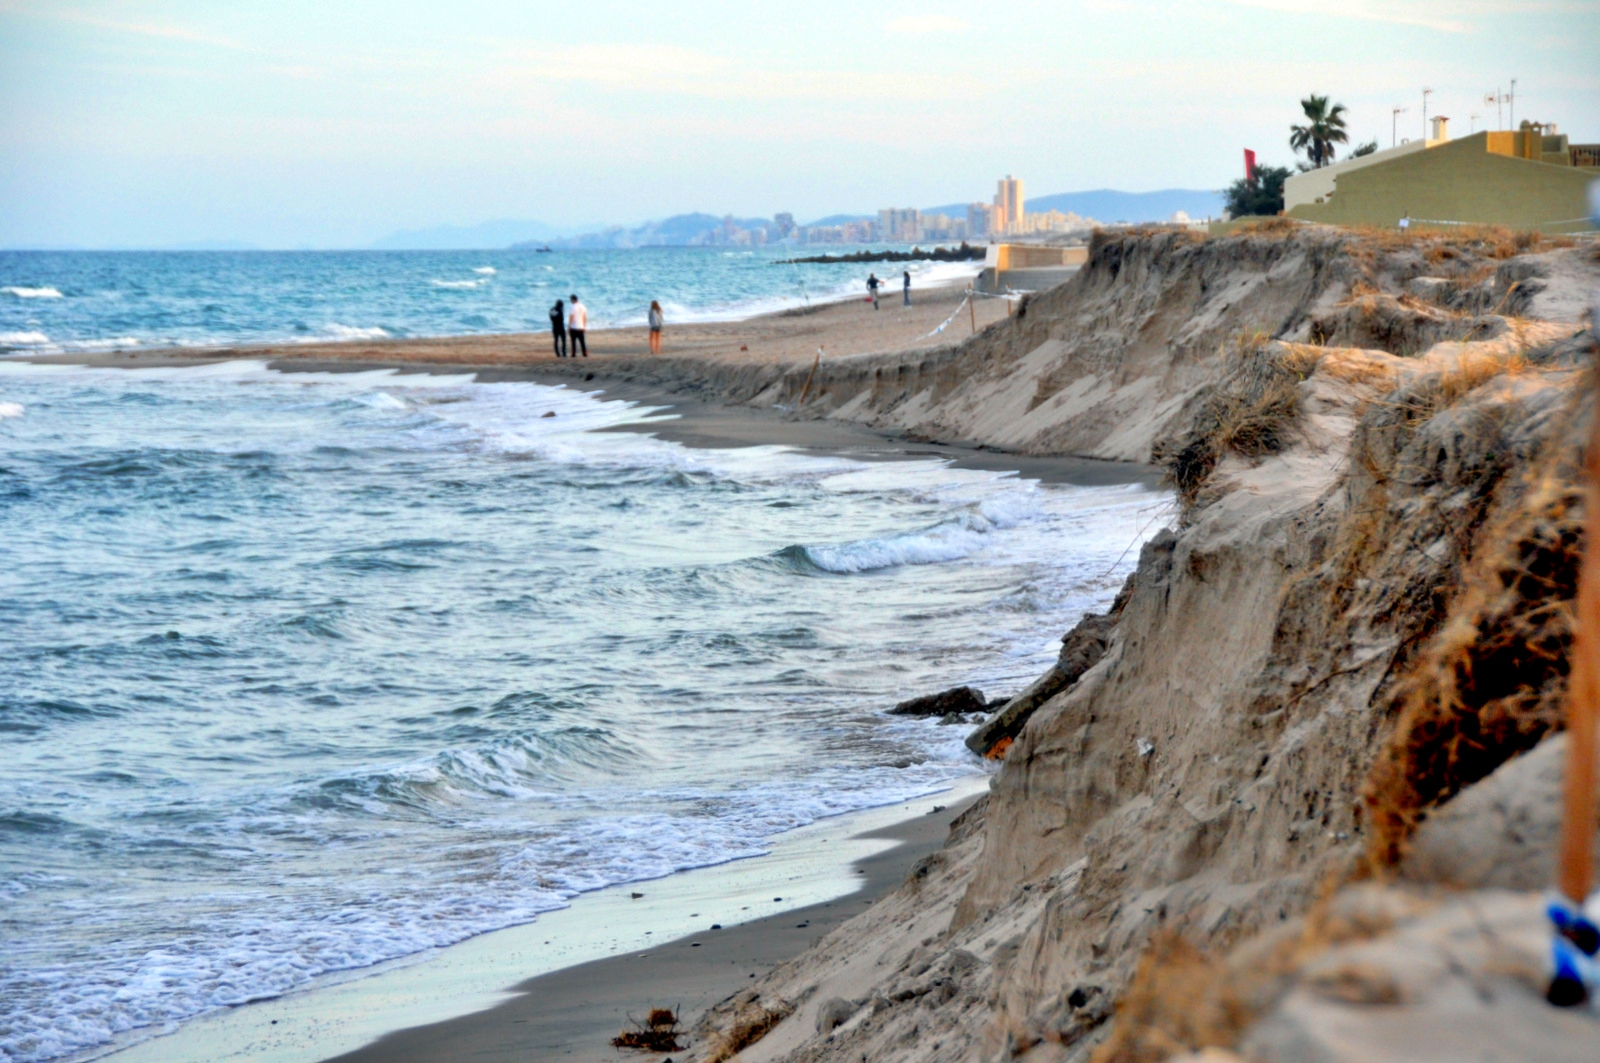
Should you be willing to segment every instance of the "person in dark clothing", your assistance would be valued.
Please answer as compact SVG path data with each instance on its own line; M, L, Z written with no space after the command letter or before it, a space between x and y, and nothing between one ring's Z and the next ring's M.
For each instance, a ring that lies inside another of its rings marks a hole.
M875 310L879 310L879 288L882 282L875 276L875 273L869 273L869 277L866 283L870 294L870 299Z
M559 298L549 312L555 356L561 358L567 357L567 338L565 320L565 311L563 302Z
M903 305L907 306L911 305L910 293L911 289L911 278L908 270L903 273Z

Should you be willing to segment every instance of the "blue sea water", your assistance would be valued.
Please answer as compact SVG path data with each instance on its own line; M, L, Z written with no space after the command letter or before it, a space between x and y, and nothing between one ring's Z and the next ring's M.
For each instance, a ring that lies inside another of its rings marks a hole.
M905 695L971 681L994 695L1018 689L1049 663L1062 631L1115 593L1165 500L1139 487L1060 487L928 461L868 462L767 447L704 451L609 427L649 420L660 412L562 388L429 375L280 373L254 361L136 371L33 364L13 357L0 360L0 734L0 1060L31 1063L71 1056L126 1036L534 918L585 891L760 854L770 835L818 818L929 793L983 766L961 745L966 729L883 714ZM339 318L400 327L355 299ZM32 284L59 284L67 306L78 283L44 270ZM84 336L130 327L87 323Z
M701 248L664 248L622 251L247 252L0 252L0 353L339 340L547 331L547 312L554 301L578 292L589 307L592 327L643 324L650 300L662 301L668 323L738 318L862 291L869 266L842 264L778 264L795 251L777 248L736 251ZM918 284L975 273L968 265L915 263L908 266Z

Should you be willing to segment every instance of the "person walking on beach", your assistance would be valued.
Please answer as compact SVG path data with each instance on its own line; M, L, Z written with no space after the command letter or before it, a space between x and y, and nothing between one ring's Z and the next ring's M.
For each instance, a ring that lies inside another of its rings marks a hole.
M869 273L869 277L866 283L869 290L871 302L875 311L879 309L879 288L882 282L876 277L875 273Z
M549 312L555 357L562 358L567 357L567 340L564 303L559 298Z
M664 315L659 302L654 300L650 304L648 319L649 329L649 344L650 354L661 354L662 330L664 322Z
M903 273L903 305L908 307L911 306L910 292L911 290L911 277L908 270Z
M570 308L568 313L567 326L569 337L569 357L577 357L581 348L583 357L588 358L586 339L587 321L587 310L575 293L570 298Z

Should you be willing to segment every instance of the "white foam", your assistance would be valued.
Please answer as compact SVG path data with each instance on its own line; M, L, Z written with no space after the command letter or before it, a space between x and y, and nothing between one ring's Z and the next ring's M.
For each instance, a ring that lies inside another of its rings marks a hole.
M433 287L442 289L459 290L475 289L488 283L488 278L477 280L449 280L433 279L429 282Z
M20 417L24 414L25 408L22 404L11 402L0 402L0 419Z
M140 346L140 341L137 337L124 336L115 338L68 341L62 344L63 349L72 350L106 350Z
M63 298L63 294L57 288L46 286L40 287L6 286L0 288L0 293L11 295L18 298L33 298L56 299Z
M932 564L963 559L983 549L993 524L977 513L969 513L955 520L944 522L931 528L899 535L831 545L814 545L803 548L806 556L818 567L831 572L846 574L907 565Z
M339 341L377 339L388 338L391 334L382 327L358 327L348 326L338 323L330 323L323 328L323 333Z
M0 332L0 347L27 347L48 345L51 341L45 333L35 330L13 331Z
M497 270L491 266L482 266L473 268L472 272L482 275L493 275L497 273Z

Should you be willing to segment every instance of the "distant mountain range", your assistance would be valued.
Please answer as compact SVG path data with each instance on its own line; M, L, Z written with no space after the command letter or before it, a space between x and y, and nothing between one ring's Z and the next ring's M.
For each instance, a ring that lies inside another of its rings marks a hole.
M546 241L579 232L581 228L552 226L538 221L513 219L500 219L469 226L440 225L421 229L397 231L371 244L372 249L393 250L478 250L501 249L523 242Z
M1169 189L1140 193L1100 190L1066 193L1026 198L1025 208L1028 213L1040 213L1049 210L1071 213L1107 224L1166 221L1179 209L1196 219L1221 216L1225 201L1221 193L1207 190ZM958 203L924 209L923 213L941 213L954 217L965 217L967 203Z
M545 243L558 247L576 249L636 248L644 247L683 246L704 242L706 235L723 226L724 218L704 213L689 213L651 222L632 228L613 226L601 231L563 238L526 240L513 243L512 249L527 249ZM757 227L771 223L769 218L734 218L734 224L741 228Z
M659 246L683 246L706 242L707 235L725 224L721 217L696 211L632 227L616 225L597 230L590 227L559 227L532 220L502 219L471 226L445 225L395 232L370 245L375 249L410 250L478 250L533 247L545 245L575 249L633 248ZM1164 221L1180 209L1195 219L1221 215L1224 203L1220 193L1206 190L1172 189L1140 193L1100 190L1049 195L1026 200L1029 212L1056 210L1110 224ZM877 218L876 214L834 214L805 224L809 226L834 226ZM968 203L964 202L926 208L922 213L940 213L964 219ZM745 229L769 223L770 218L734 218L734 225Z

